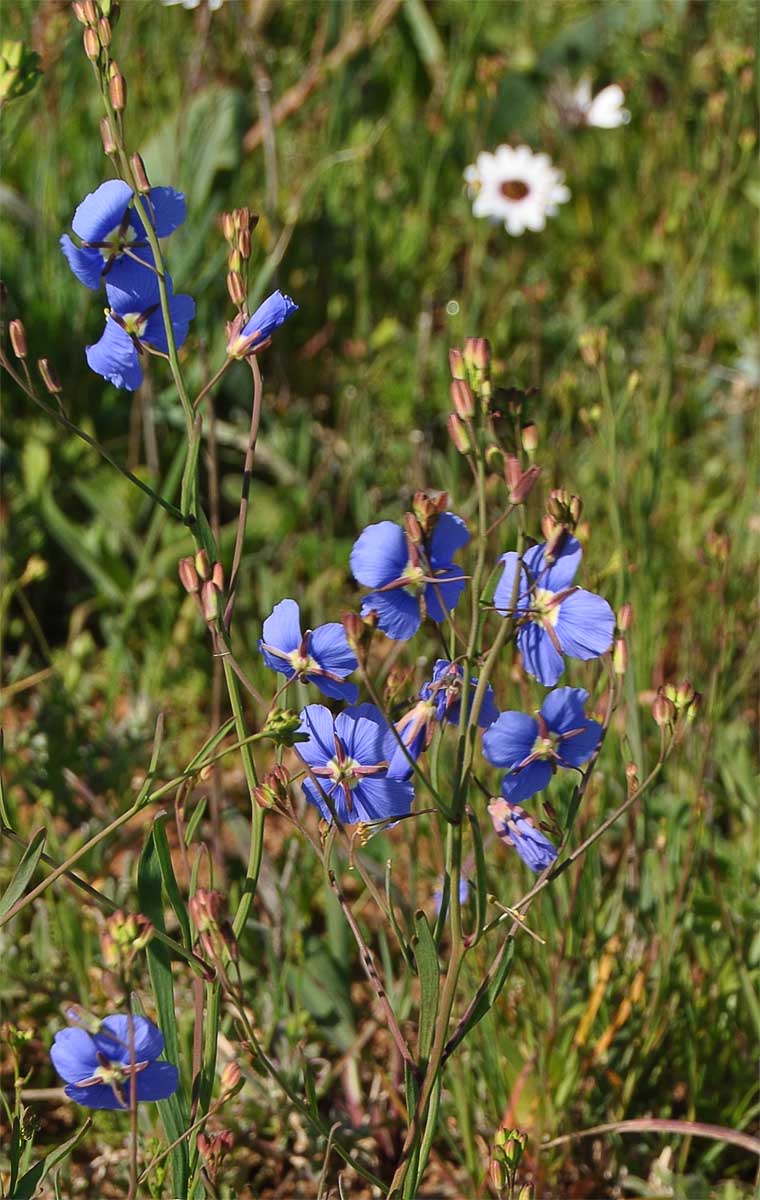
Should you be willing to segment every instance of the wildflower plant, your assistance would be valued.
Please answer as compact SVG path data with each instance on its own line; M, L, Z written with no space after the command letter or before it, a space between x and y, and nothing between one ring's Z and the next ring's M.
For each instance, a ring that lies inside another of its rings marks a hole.
M447 1063L505 988L530 904L651 788L697 701L687 687L658 694L654 714L661 733L660 754L644 779L629 768L627 799L578 844L575 825L626 679L625 628L603 596L576 583L594 583L593 536L580 539L578 498L556 489L548 494L542 522L527 507L541 483L537 436L541 403L512 389L507 406L492 380L491 346L480 336L451 351L451 439L473 479L471 503L453 503L444 491L416 491L407 512L396 510L358 532L344 568L357 584L356 609L305 630L299 600L284 596L262 621L258 651L276 678L268 701L252 688L232 637L263 388L258 358L298 307L278 290L250 315L246 284L255 219L246 208L224 215L230 300L236 311L228 324L225 355L202 390L191 398L178 350L192 341L193 298L175 293L162 242L185 218L185 199L166 181L153 188L127 142L125 81L112 55L109 0L77 0L75 7L104 104L103 147L119 175L81 201L61 250L84 286L106 289L106 331L85 353L91 368L120 388L137 388L149 353L175 388L184 414L184 466L178 507L115 462L116 467L176 521L188 549L178 573L224 678L229 714L178 776L160 782L163 724L157 723L149 771L133 803L33 887L21 888L0 916L5 924L67 872L94 846L138 814L173 796L184 853L195 844L203 811L188 832L181 817L194 784L222 758L238 755L250 799L244 883L229 909L219 890L201 888L194 870L179 884L161 821L156 815L140 862L138 893L148 913L112 918L102 952L129 1012L57 1033L50 1055L71 1099L85 1106L130 1113L131 1199L163 1158L170 1158L172 1196L215 1195L205 1164L214 1175L232 1140L205 1128L244 1081L235 1061L221 1073L217 1064L222 1020L240 1062L266 1077L321 1141L378 1193L399 1200L419 1194L434 1139ZM356 1131L324 1121L307 1061L299 1082L281 1069L261 1035L240 962L256 909L267 832L277 821L291 826L315 854L357 948L375 1006L404 1070L405 1119L397 1158L386 1178ZM236 536L231 552L215 535L203 501L199 454L207 399L230 366L251 378L251 419ZM540 228L570 194L546 157L504 147L478 159L478 212L505 220L510 233ZM382 829L397 846L416 822L436 831L442 887L412 914L399 901L391 856L384 891L378 886L363 848ZM65 415L65 391L47 360L40 364L42 383L57 405L43 399L29 369L23 325L15 319L0 361L20 389L65 428L100 446ZM172 979L181 969L191 976L197 1023L192 1061L182 1060ZM138 1102L159 1101L167 1149L139 1165ZM384 929L382 969L342 878L351 869ZM391 642L409 665L426 664L415 689L388 688L380 672ZM144 953L158 1023L135 1013L132 997ZM406 975L404 1009L386 980L388 939L394 940ZM479 964L479 983L468 990L464 961ZM162 885L180 929L163 921ZM547 796L559 769L574 785ZM526 886L521 861L535 876Z

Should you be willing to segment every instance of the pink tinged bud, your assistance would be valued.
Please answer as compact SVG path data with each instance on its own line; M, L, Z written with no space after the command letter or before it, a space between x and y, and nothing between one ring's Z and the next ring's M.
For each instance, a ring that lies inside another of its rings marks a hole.
M233 212L224 212L221 219L222 223L222 229L225 240L231 244L235 241L236 232Z
M540 473L540 468L534 465L524 472L519 461L516 457L510 455L504 459L504 471L510 503L514 505L522 504L531 491Z
M242 262L241 256L237 247L233 247L228 257L228 269L230 273L236 272L240 273Z
M206 581L211 578L211 567L206 550L202 549L196 553L194 561L196 570L201 580Z
M136 190L141 194L148 194L151 187L143 160L139 153L134 153L129 160L134 177Z
M104 48L109 46L112 38L112 31L111 24L107 17L101 17L98 21L97 26L98 36L101 44Z
M112 76L109 82L109 96L113 107L116 112L120 112L124 110L126 106L126 82L121 73L117 71Z
M464 346L463 357L466 365L478 371L485 371L489 369L491 356L489 341L484 338L466 338Z
M100 40L94 28L88 26L85 30L83 36L83 43L84 51L88 59L95 62L99 57L101 50Z
M365 628L363 619L356 612L344 612L341 617L341 621L350 648L355 650L361 639Z
M242 1079L239 1066L235 1062L230 1062L225 1065L220 1077L220 1085L222 1094L226 1095L239 1089Z
M538 447L539 439L537 426L534 424L526 424L521 431L521 440L522 446L526 453L532 455Z
M469 385L463 380L454 379L451 383L450 388L451 401L454 409L458 416L463 420L471 419L475 411L475 405L473 396Z
M625 676L628 665L628 650L625 638L620 637L615 642L613 652L613 668L615 673L620 676Z
M584 363L590 367L596 367L604 355L607 343L607 329L603 328L592 328L585 331L579 336L579 347Z
M450 413L447 423L447 427L450 439L458 452L465 455L470 453L472 448L470 440L465 426L456 413Z
M662 691L659 691L652 705L652 715L658 727L662 728L671 725L675 716L675 706L672 701L668 699Z
M105 154L109 156L115 155L117 148L113 136L110 122L107 117L103 117L100 122L100 129L102 142Z
M219 562L215 562L213 565L211 579L212 577L212 582L219 592L223 592L224 588L224 572L223 565Z
M84 25L88 24L84 0L73 0L72 9L77 20Z
M625 633L631 629L633 621L633 612L632 605L626 602L620 608L617 615L617 625L620 632Z
M237 307L242 307L246 300L246 291L244 282L242 276L238 270L233 270L228 272L227 277L227 285L228 293L233 304Z
M449 362L451 375L453 380L464 380L466 376L464 358L461 350L457 348L452 348L449 352Z
M16 357L21 360L25 359L27 355L27 344L25 330L22 321L18 319L14 319L9 324L9 334L12 348Z
M55 395L62 392L62 387L55 371L47 358L38 360L38 368L47 391L51 394Z
M625 772L626 776L628 796L630 797L634 795L638 789L638 771L635 763L629 762L626 767Z
M100 14L96 0L84 0L84 9L87 23L94 26L97 22Z
M224 900L218 891L202 888L198 888L189 900L188 906L193 923L200 932L208 932L218 927L224 908Z
M200 581L192 556L189 556L180 560L178 568L179 577L182 585L188 594L197 594L200 590Z
M201 606L203 615L205 620L210 623L214 622L217 618L219 614L219 604L220 592L212 581L207 581L202 585L201 592Z
M251 247L250 229L246 228L240 231L238 235L237 246L238 251L242 259L246 260L250 257Z

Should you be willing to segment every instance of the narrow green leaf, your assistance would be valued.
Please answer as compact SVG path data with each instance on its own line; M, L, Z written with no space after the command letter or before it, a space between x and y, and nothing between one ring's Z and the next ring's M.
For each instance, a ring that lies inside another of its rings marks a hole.
M439 1003L439 962L434 940L424 912L419 909L415 915L415 936L413 942L420 981L420 1007L418 1053L422 1065L427 1060L432 1044Z
M223 739L235 729L235 718L231 717L227 721L223 723L215 733L210 736L198 752L192 758L185 769L188 772L201 765L212 753Z
M153 939L147 947L148 967L161 1030L164 1036L167 1060L178 1066L180 1060L179 1041L176 1018L170 953L165 945ZM137 889L140 909L161 932L165 932L162 898L162 873L153 830L149 835L138 865ZM190 1122L181 1084L179 1091L166 1100L157 1103L168 1141L172 1142L183 1135ZM189 1161L187 1142L183 1141L171 1151L173 1186L176 1196L188 1195Z
M309 1062L305 1059L303 1068L305 1095L309 1109L313 1116L318 1120L319 1116L318 1100L313 1072Z
M469 807L467 813L471 829L475 860L475 880L476 918L473 945L479 940L487 919L487 869L480 826L476 815Z
M51 1170L66 1158L76 1145L84 1136L90 1127L92 1119L88 1118L81 1127L74 1135L32 1166L18 1181L13 1192L13 1200L31 1200L36 1194L40 1184Z
M500 993L506 981L514 954L514 940L510 939L499 968L479 997L462 1029L457 1031L457 1040L461 1041L464 1036L487 1015Z
M153 836L163 883L168 899L179 922L183 937L184 944L188 950L192 950L192 936L187 908L184 901L177 883L172 861L170 849L163 822L167 819L167 813L158 813L153 826Z
M188 822L185 832L185 844L188 848L192 843L196 831L206 811L208 804L207 797L203 796L198 802ZM191 894L194 889L195 888L191 888Z
M29 882L35 871L42 853L46 839L46 830L42 827L34 835L26 849L12 878L5 892L0 900L0 916L10 910L13 906L23 895Z

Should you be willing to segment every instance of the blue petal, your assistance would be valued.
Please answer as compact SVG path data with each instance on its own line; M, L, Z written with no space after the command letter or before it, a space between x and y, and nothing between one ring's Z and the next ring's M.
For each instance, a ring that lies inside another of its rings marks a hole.
M569 595L560 605L555 629L563 651L571 657L583 660L593 659L606 652L612 644L615 625L614 614L606 599L582 589Z
M136 347L128 334L108 316L103 335L99 341L92 345L86 347L86 358L91 369L113 383L116 387L134 391L140 386L143 376Z
M545 561L545 543L535 547L527 552L524 559L532 578L540 588L554 592L559 592L572 585L582 558L582 547L575 537L568 536L554 562L548 567Z
M184 194L169 187L155 187L150 190L149 197L149 208L153 208L151 224L160 238L167 237L184 222L186 214L186 206ZM131 214L131 223L138 235L142 238L146 237L144 223L134 208Z
M371 588L381 587L399 578L406 568L408 560L407 542L404 532L399 526L389 521L383 521L367 527L355 542L350 555L350 564L352 572L357 581Z
M494 695L493 689L490 684L487 685L478 721L478 726L486 730L490 726L499 718L499 711L496 705Z
M358 697L358 686L352 683L336 681L317 674L305 674L304 680L315 685L323 694L333 699L342 700L350 704L354 704Z
M309 766L324 766L335 756L334 725L332 716L327 708L319 704L313 704L305 707L300 713L301 723L299 730L309 735L309 741L296 743L296 751Z
M189 295L181 294L168 299L175 344L177 348L181 347L186 339L190 322L195 314L195 302ZM162 311L158 310L149 317L142 340L168 354L168 345Z
M434 526L431 539L429 556L431 565L434 569L440 565L445 566L450 564L456 552L469 542L471 536L464 521L453 513L445 512L438 517Z
M494 605L501 613L507 613L511 607L515 576L517 568L518 556L516 552L512 551L503 555L500 561L504 564L503 572L494 592ZM528 592L529 586L524 561L521 570L520 590L516 602L516 609L523 610L528 607Z
M359 666L356 657L348 644L344 628L340 623L332 622L316 628L312 633L309 644L309 652L322 668L342 676L347 676Z
M357 820L357 816L352 816L347 807L343 790L337 784L325 779L320 779L320 783L325 792L330 796L338 818L343 824L349 824ZM332 815L330 810L317 786L312 780L307 778L302 781L302 788L307 801L316 807L326 821L332 822Z
M71 1027L61 1030L56 1035L50 1054L53 1065L58 1074L68 1083L74 1083L92 1076L99 1064L97 1057L97 1049L91 1036L84 1029Z
M93 248L78 248L68 235L64 234L60 239L59 243L73 273L83 284L92 289L100 288L102 270L105 264L100 252Z
M532 871L539 873L556 861L558 853L556 849L540 830L536 829L526 819L518 817L514 821L510 822L509 835L514 847L521 858Z
M445 621L446 615L443 605L449 611L455 608L465 586L462 570L456 566L452 565L446 568L435 568L435 575L437 580L436 584L426 584L424 593L427 612L431 619L437 622Z
M102 242L122 221L133 194L131 188L122 180L111 180L102 184L92 193L88 194L76 209L72 222L73 231L84 241L91 242Z
M263 623L262 634L262 642L288 653L298 649L302 640L302 635L300 621L300 610L297 602L292 599L284 599L273 607L272 612ZM274 665L267 660L267 665ZM266 659L266 652L262 651ZM283 667L276 667L278 671Z
M502 781L501 788L502 795L511 802L515 803L524 801L547 787L552 777L552 769L550 764L545 761L537 760L521 770L505 775Z
M601 725L592 719L587 719L578 727L583 731L561 740L558 751L563 763L575 767L580 767L586 762L596 750L602 737L603 729Z
M153 307L161 320L160 307L160 293L156 273L137 264L133 264L137 273L136 278L126 283L120 276L114 277L116 263L106 277L106 294L110 308L121 315L136 312L141 313ZM170 295L172 286L170 277L166 277Z
M96 1084L88 1087L79 1087L75 1085L69 1085L64 1088L65 1095L70 1099L84 1106L94 1109L108 1109L124 1111L128 1111L128 1103L122 1104L117 1098L111 1087L105 1084Z
M409 640L417 631L421 622L419 603L416 598L402 589L398 588L387 592L372 592L365 596L361 605L361 616L366 617L374 610L378 615L378 626L388 637L398 640Z
M545 697L541 706L541 714L544 718L550 731L556 733L562 733L577 728L586 722L586 715L583 707L588 698L588 693L585 689L566 687L556 688Z
M278 290L271 294L255 311L243 329L240 336L244 339L250 338L256 335L256 341L264 341L292 315L298 308L291 298Z
M165 1099L174 1094L178 1088L179 1076L177 1067L169 1062L152 1062L149 1067L138 1073L137 1078L137 1101L156 1101Z
M517 644L523 659L523 664L527 672L535 677L545 686L553 686L564 671L564 662L560 654L558 654L546 630L535 622L531 621L518 630Z
M375 765L385 760L384 739L388 732L388 726L380 710L374 705L366 703L343 711L336 719L335 728L345 747L348 755L362 765Z
M490 726L483 736L483 752L488 761L498 767L511 767L521 762L530 755L539 732L538 724L531 716L520 712L510 711L500 715Z
M101 1030L92 1037L97 1050L101 1051L109 1059L128 1064L130 1060L129 1043L129 1017L125 1014L115 1014L105 1018L101 1025ZM158 1057L164 1046L164 1038L159 1028L147 1018L138 1015L134 1016L135 1062L149 1061Z
M102 277L108 289L109 285L137 296L153 290L157 293L156 272L152 269L153 257L150 247L146 245L130 248L130 254L122 253L115 256L106 270L106 264L103 260L101 264L105 272ZM148 307L147 303L141 307Z
M410 811L414 796L414 789L411 783L395 779L371 777L363 779L353 791L354 806L358 816L354 816L352 820L377 821L407 815Z

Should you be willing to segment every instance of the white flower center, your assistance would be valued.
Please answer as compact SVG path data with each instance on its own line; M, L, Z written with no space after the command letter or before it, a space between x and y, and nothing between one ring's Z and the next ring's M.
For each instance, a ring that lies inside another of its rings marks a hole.
M143 313L137 312L121 314L124 328L127 333L140 338L144 333L147 326L147 318Z
M330 776L336 784L344 784L352 789L356 787L359 781L359 777L354 774L354 769L360 766L357 760L347 757L340 761L335 757L326 764L326 768Z
M129 225L125 231L120 223L102 238L103 245L99 246L99 250L104 262L108 262L115 254L120 254L123 246L135 241L137 236L135 230Z
M416 594L424 590L425 584L424 582L425 572L421 566L413 566L410 562L404 571L403 578L405 584L412 592Z
M557 593L541 588L536 588L531 606L531 618L535 621L543 622L548 620L551 625L555 626L559 616L560 604L552 604Z

